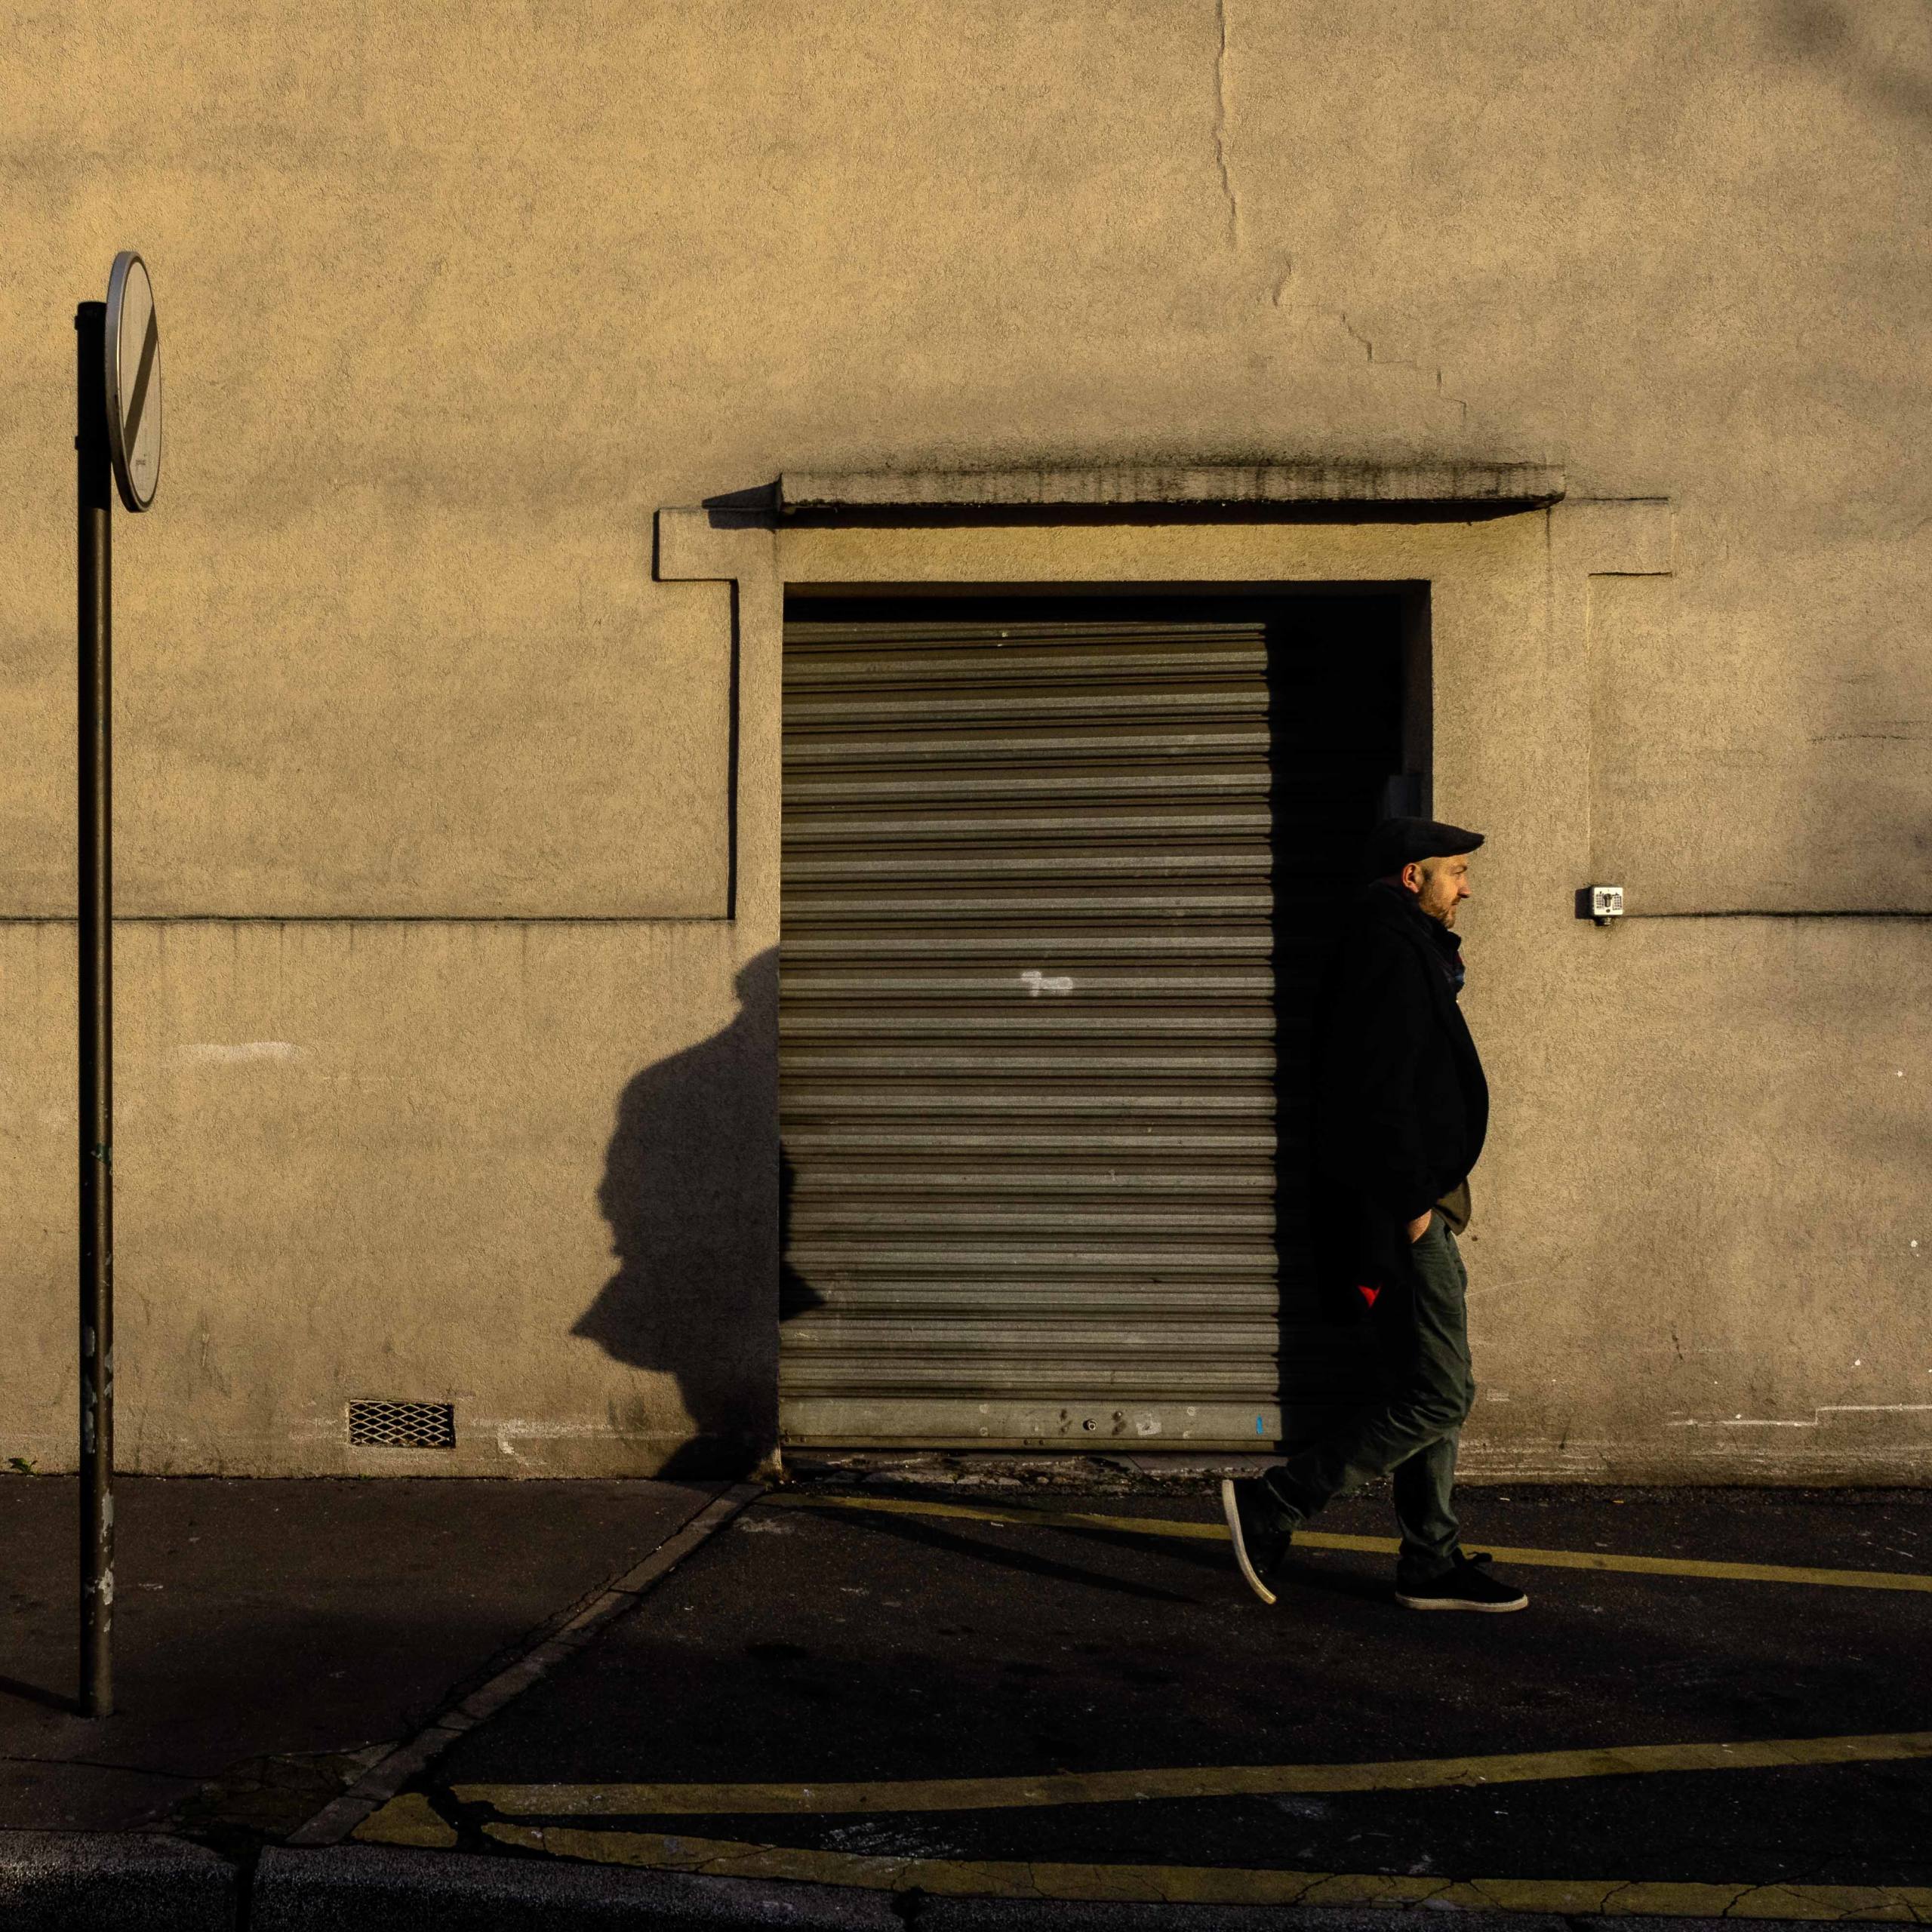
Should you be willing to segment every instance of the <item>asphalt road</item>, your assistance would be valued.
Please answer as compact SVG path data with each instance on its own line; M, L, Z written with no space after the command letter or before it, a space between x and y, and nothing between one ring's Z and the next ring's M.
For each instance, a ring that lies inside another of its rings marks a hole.
M579 1797L504 1798L506 1786L999 1778L1146 1768L1300 1765L1932 1731L1932 1598L1922 1591L1509 1565L1532 1595L1528 1612L1507 1617L1417 1615L1390 1601L1389 1558L1347 1551L1304 1553L1272 1610L1245 1591L1217 1540L857 1506L879 1502L1214 1523L1219 1513L1208 1492L1091 1497L851 1486L775 1496L745 1511L579 1656L464 1738L416 1784L463 1847L517 1856L490 1827L508 1819L896 1857L1107 1862L1430 1875L1831 1884L1932 1883L1932 1758L1533 1780L1447 1787L894 1810L891 1793L837 1812L619 1809L586 1817ZM1932 1574L1932 1497L1906 1494L1537 1490L1470 1492L1464 1510L1472 1544L1851 1571ZM1371 1497L1329 1512L1322 1531L1386 1535L1386 1506Z

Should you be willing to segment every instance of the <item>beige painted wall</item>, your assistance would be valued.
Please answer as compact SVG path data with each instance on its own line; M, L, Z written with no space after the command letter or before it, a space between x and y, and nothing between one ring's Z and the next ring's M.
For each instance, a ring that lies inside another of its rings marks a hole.
M464 1392L466 1468L644 1469L699 1426L678 1377L570 1334L615 1267L598 1192L629 1084L731 1029L734 980L776 937L764 861L741 848L737 921L728 921L732 625L723 584L653 580L651 513L803 467L1312 455L1558 462L1574 497L1671 500L1674 575L1587 576L1580 624L1549 583L1497 605L1574 651L1556 718L1521 656L1444 693L1451 732L1564 788L1577 843L1522 887L1531 920L1586 873L1621 878L1647 925L1523 928L1512 971L1472 995L1506 1095L1481 1185L1514 1232L1477 1256L1488 1403L1471 1457L1494 1470L1894 1477L1920 1471L1932 1375L1924 1279L1928 798L1927 193L1932 26L1912 1L1338 8L1269 0L691 0L570 8L11 7L0 89L10 299L0 314L0 520L8 565L0 679L0 1189L10 1202L0 1454L71 1455L69 978L72 741L71 315L125 245L148 256L164 328L168 446L156 509L117 523L119 904L137 924L122 937L121 1351L126 1457L142 1468L339 1468L330 1406L380 1372L408 1394ZM771 1291L772 1147L751 1136L724 1233L734 1321L704 1407L768 1421ZM706 1119L769 1119L771 1070L761 1048ZM195 1058L189 1049L280 1041L293 1057ZM1498 1036L1519 1008L1537 1014L1533 1051ZM652 1118L697 1105L673 1072Z
M682 1453L742 1459L771 1438L776 1367L774 961L736 958L729 925L258 921L137 924L119 935L116 1170L118 1454L124 1467L163 1472L424 1472L421 1456L348 1449L343 1405L361 1398L453 1403L460 1439L451 1466L468 1473L565 1475L657 1467ZM5 1451L57 1467L73 1459L72 931L18 924L0 930L13 1051L5 1078L10 1287Z

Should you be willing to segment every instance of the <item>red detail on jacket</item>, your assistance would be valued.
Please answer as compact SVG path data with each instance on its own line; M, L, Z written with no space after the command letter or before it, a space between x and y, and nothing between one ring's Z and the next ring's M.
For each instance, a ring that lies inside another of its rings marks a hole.
M1363 1297L1368 1306L1373 1308L1381 1291L1380 1287L1358 1284L1357 1291Z

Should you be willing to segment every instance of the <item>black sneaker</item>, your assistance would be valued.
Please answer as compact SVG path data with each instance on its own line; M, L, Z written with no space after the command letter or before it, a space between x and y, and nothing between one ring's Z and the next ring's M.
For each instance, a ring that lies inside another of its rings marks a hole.
M1492 1558L1486 1553L1457 1555L1455 1568L1441 1577L1414 1586L1396 1586L1395 1598L1401 1605L1414 1610L1501 1614L1524 1610L1530 1601L1524 1592L1496 1577L1487 1567Z
M1223 1478L1220 1489L1223 1507L1238 1567L1244 1581L1263 1603L1272 1604L1278 1600L1266 1581L1292 1546L1292 1534L1264 1519L1257 1505L1260 1485L1254 1479Z

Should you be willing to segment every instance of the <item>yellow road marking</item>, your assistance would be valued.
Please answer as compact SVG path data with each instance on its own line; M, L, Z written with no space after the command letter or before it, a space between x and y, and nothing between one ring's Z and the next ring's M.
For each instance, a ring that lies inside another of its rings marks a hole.
M1577 1914L1717 1916L1823 1921L1854 1917L1915 1923L1932 1918L1932 1888L1550 1879L1447 1880L1407 1875L1044 1862L974 1861L869 1855L667 1835L491 1823L483 1830L503 1844L565 1859L720 1876L789 1880L869 1889L964 1897L1220 1904L1415 1905ZM421 1844L421 1835L390 1835L388 1818L405 1801L398 1800L364 1823L355 1835L366 1842ZM400 1833L420 1831L414 1815L397 1820Z
M1499 1562L1529 1566L1685 1577L1721 1580L1797 1583L1849 1588L1932 1592L1932 1575L1820 1568L1487 1545ZM1226 1530L1220 1523L1081 1512L1003 1509L897 1498L830 1497L771 1492L758 1505L822 1509L854 1509L1024 1526L1101 1530L1148 1537L1225 1543ZM1393 1555L1399 1548L1395 1539L1303 1531L1294 1539L1298 1547Z
M467 1783L453 1787L460 1801L486 1803L506 1816L568 1817L855 1814L969 1810L1301 1793L1421 1789L1673 1772L1697 1772L1909 1760L1932 1756L1932 1732L1746 1742L1642 1746L1374 1762L1221 1767L1189 1767L971 1778L811 1783L528 1784Z
M458 1833L435 1812L427 1797L420 1792L408 1792L392 1798L358 1825L349 1835L376 1842L416 1847L451 1848L459 1843Z

